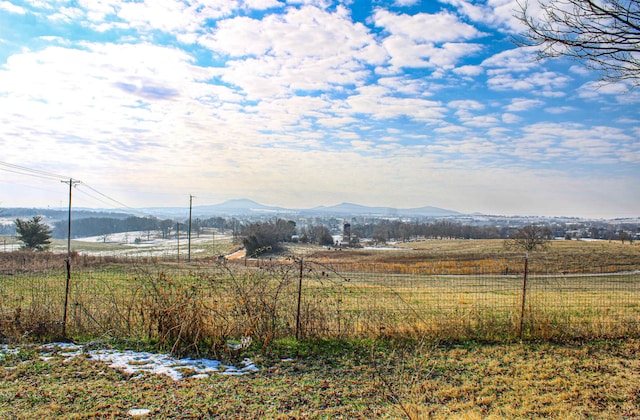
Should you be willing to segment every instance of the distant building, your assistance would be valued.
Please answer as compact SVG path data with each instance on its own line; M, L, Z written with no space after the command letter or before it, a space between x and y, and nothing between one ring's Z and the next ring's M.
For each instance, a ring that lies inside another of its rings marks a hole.
M350 244L351 240L351 227L350 223L344 223L343 228L343 234L342 243L347 245Z

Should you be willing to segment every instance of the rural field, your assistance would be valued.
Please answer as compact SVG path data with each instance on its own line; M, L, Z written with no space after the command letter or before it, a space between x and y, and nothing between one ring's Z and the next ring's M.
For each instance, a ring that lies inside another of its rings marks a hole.
M250 348L243 356L252 357L261 370L246 376L217 375L206 378L188 378L177 381L159 374L131 375L85 357L67 358L61 355L42 359L39 352L25 346L18 354L3 356L0 371L0 417L21 419L44 418L132 418L127 414L133 409L149 409L150 418L228 418L335 419L455 418L466 419L496 418L619 419L640 417L640 341L634 339L557 343L536 342L489 344L474 342L450 343L344 339L302 341L278 340L266 352Z
M5 342L0 383L0 417L127 418L139 407L153 418L630 418L640 417L640 246L602 241L553 241L549 250L523 256L505 251L501 241L440 240L394 244L378 249L330 249L292 244L283 255L266 255L259 259L219 259L218 254L231 255L238 247L223 238L214 244L195 245L192 260L117 254L114 246L97 254L75 247L69 284L65 282L64 255L5 252L0 254L0 331ZM248 358L258 369L242 376L221 374L202 377L187 369L179 380L153 373L135 374L109 367L86 350L73 357L41 348L41 343L63 341L76 341L88 349L105 348L169 352L176 357L204 357L234 366Z

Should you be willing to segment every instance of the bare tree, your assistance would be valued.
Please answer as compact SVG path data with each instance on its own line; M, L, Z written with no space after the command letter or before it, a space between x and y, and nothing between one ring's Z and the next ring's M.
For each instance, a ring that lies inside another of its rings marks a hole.
M538 48L538 59L565 56L580 60L589 68L602 72L601 80L608 82L628 80L635 86L640 86L640 2L636 0L535 0L540 7L540 13L525 0L519 6L516 16L526 27L526 31L515 40L519 46L534 46Z
M531 225L522 227L512 234L506 239L504 244L507 249L529 252L537 250L546 250L553 235L552 231L546 226Z

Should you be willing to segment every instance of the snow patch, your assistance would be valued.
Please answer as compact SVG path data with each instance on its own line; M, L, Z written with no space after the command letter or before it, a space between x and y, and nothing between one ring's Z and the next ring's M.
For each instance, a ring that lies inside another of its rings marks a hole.
M221 364L219 361L204 358L196 359L187 358L183 359L178 359L166 354L158 354L147 352L137 352L129 350L122 351L105 349L85 351L83 346L67 343L53 343L42 346L43 350L49 350L41 355L42 360L49 360L55 355L64 356L66 361L83 354L85 354L94 360L107 363L111 367L139 377L146 373L166 375L177 381L186 377L197 378L209 377L213 374L232 375L245 375L259 370L250 359L245 359L241 362L242 367ZM9 352L9 348L1 348L0 355Z

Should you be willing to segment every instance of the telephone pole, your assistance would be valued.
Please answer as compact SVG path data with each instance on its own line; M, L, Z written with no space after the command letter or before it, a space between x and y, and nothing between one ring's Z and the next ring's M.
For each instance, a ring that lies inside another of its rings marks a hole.
M194 196L190 194L189 215L188 238L188 262L190 262L191 252L191 242L192 222L192 203Z
M180 222L177 222L176 236L177 240L177 261L179 264L180 260Z
M72 217L71 219L72 211L72 188L81 181L71 179L70 177L69 181L61 181L61 182L69 184L68 216L68 227L67 250L67 256L65 260L66 266L66 276L65 297L63 318L62 327L62 336L65 338L66 334L67 312L69 291L71 275L71 225Z

